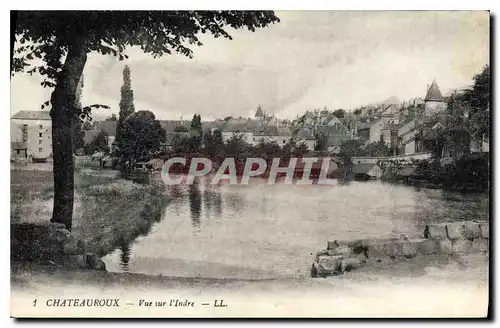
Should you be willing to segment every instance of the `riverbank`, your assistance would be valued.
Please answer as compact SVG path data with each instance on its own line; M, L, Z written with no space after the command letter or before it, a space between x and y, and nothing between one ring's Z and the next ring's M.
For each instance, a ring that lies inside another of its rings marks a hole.
M161 220L165 206L169 199L163 192L163 185L159 184L147 185L142 185L107 174L101 174L97 172L75 172L75 197L72 235L83 242L86 251L93 253L101 257L134 240L141 235L147 234L153 223ZM51 171L19 170L11 170L11 223L48 223L51 217L53 202L53 177ZM123 206L125 204L134 206Z
M338 317L381 316L398 317L402 316L423 317L479 317L487 315L488 293L488 257L479 253L455 258L441 255L421 257L382 265L367 266L340 276L323 279L273 279L259 280L184 278L63 269L13 263L11 270L12 300L12 315L17 316L25 315L44 316L66 316L167 317L208 317L212 316L229 317L241 316L248 317ZM56 298L119 298L121 307L110 309L95 308L90 309L51 307L44 306L46 300ZM174 308L142 307L138 304L141 299L149 301L189 300L195 303L194 308ZM223 299L228 308L218 308L200 305L205 302L212 304L215 299ZM40 306L32 307L34 297L38 299Z

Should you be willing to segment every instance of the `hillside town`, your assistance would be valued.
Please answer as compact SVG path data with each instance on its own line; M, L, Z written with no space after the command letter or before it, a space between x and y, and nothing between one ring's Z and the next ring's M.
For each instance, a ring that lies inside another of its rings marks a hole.
M165 158L172 153L206 153L218 135L220 145L234 144L236 148L266 146L276 149L301 149L300 156L314 153L335 158L343 158L357 165L354 169L367 174L382 160L412 161L437 159L441 163L453 163L466 154L487 154L489 150L488 130L483 128L480 133L469 133L470 129L463 128L466 137L458 140L455 134L437 146L437 136L442 135L446 124L450 124L448 117L464 121L473 111L460 104L461 91L457 90L444 97L436 80L426 87L426 93L406 101L391 97L381 103L363 106L349 110L339 109L333 111L326 108L309 110L292 120L282 119L266 111L261 105L257 106L254 117L228 117L205 122L196 114L192 120L156 120L161 127L156 149L151 149L134 160L147 162L157 158ZM77 122L74 137L76 158L89 156L104 167L117 167L120 156L120 146L116 139L120 122L127 111L134 114L133 95L129 67L124 67L121 108L118 117L114 114L106 120ZM28 111L15 112L11 120L11 157L14 162L51 162L51 119L48 110ZM191 143L195 134L198 139L195 149ZM195 119L199 119L200 127L193 129ZM372 178L380 178L381 173L376 173ZM482 74L489 74L489 67ZM461 128L451 126L451 130Z
M490 251L492 112L490 48L490 11L224 11L72 11L11 11L10 222L11 317L17 317L259 317L454 317L479 317L490 311Z

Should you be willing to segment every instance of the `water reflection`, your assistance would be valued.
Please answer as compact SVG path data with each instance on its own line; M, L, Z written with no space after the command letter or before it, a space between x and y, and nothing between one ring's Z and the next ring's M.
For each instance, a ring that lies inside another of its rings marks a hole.
M200 227L200 221L202 205L202 199L199 185L199 181L200 180L196 179L193 184L189 185L188 189L189 197L189 201L192 225L196 232Z
M218 217L222 216L222 200L221 193L219 185L206 185L203 194L203 202L205 210L205 217L210 218L211 216Z
M138 273L193 277L197 276L218 278L229 277L261 278L266 277L296 277L308 274L310 267L310 254L324 248L327 241L335 239L340 240L396 237L403 233L412 238L422 238L426 223L462 219L488 220L489 214L488 194L472 196L425 189L417 190L412 187L375 182L358 182L332 187L313 185L306 186L268 185L264 182L246 186L212 185L207 180L199 179L193 185L169 186L169 193L175 199L168 205L161 216L150 207L141 214L141 225L136 229L138 233L130 235L118 244L114 253L104 259L109 271L128 271Z
M129 263L131 255L131 248L129 243L126 242L122 244L120 248L121 254L120 258L121 260L120 264L122 269L124 272L128 272L129 270Z

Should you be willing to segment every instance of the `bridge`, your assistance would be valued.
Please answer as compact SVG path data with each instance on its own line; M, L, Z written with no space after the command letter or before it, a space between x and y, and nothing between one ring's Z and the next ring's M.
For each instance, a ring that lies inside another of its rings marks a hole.
M380 161L401 161L420 160L424 160L429 159L433 156L431 152L424 152L420 153L416 153L407 155L402 155L382 157L352 157L352 162L355 164L375 164Z

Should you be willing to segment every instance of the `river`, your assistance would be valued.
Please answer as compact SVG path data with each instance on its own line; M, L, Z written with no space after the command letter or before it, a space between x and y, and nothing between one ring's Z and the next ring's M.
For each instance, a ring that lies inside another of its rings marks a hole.
M488 194L458 194L386 183L378 181L353 183L335 186L274 184L268 185L266 180L255 179L248 185L210 185L208 180L202 179L191 185L169 186L168 193L174 200L167 206L163 219L152 227L147 235L140 237L103 258L108 271L184 277L260 279L269 278L297 278L309 276L313 254L325 247L328 240L348 240L373 237L389 237L404 234L410 237L421 237L426 223L450 220L489 220Z

